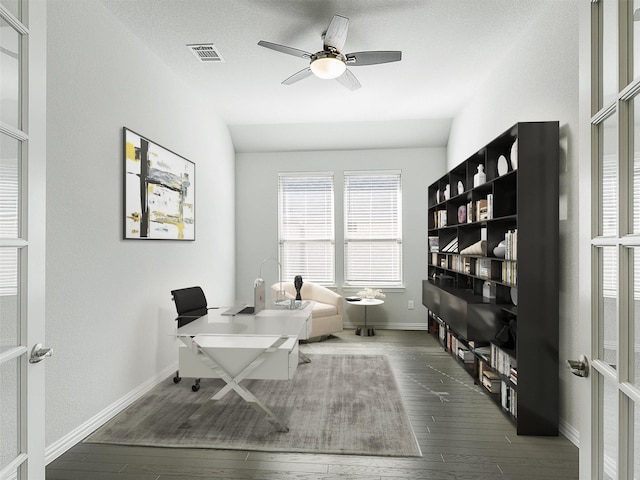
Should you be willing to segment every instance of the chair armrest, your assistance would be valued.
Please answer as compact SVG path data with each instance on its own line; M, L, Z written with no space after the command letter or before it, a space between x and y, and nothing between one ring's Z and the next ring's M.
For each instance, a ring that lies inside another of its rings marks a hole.
M319 285L313 284L308 285L311 287L310 292L308 296L309 298L318 302L336 306L338 311L338 314L342 314L343 304L343 300L342 296L335 292L325 287ZM304 284L303 287L304 290Z

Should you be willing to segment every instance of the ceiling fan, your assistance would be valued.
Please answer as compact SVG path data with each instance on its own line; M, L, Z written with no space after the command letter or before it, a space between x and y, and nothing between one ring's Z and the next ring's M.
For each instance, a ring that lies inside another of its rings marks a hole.
M366 51L343 54L342 50L346 41L349 19L339 15L334 15L326 31L322 36L323 44L323 50L315 53L310 53L302 50L265 41L259 41L258 45L287 54L311 60L310 65L284 80L282 84L289 85L299 81L313 74L322 79L335 79L349 90L356 90L362 86L347 66L358 66L379 64L400 61L402 57L402 51Z

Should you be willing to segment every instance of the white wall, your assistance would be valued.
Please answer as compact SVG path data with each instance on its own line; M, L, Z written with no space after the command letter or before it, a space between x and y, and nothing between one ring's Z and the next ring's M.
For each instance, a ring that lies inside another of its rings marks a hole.
M47 415L46 431L47 445L60 441L91 418L174 364L177 358L174 340L168 335L176 312L169 293L172 289L199 284L204 288L210 304L228 303L234 298L234 154L227 127L203 105L200 97L126 29L96 0L58 0L48 3L47 262L46 266L47 344L56 354L46 362ZM196 242L122 240L123 181L122 129L123 125L196 162Z
M577 358L580 353L577 332L582 328L588 328L588 318L581 322L578 315L578 135L578 17L577 2L553 2L537 23L517 41L496 69L478 89L477 93L454 120L448 147L448 166L452 168L515 123L521 121L559 120L561 141L560 172L560 361L561 403L560 408L561 426L563 433L576 442L580 399L575 392L575 379L565 367L567 358Z
M368 323L381 328L411 329L426 328L426 310L421 303L422 279L426 278L427 208L427 186L445 173L446 153L445 148L416 148L408 149L256 153L238 154L236 160L237 191L236 198L237 277L236 290L240 300L251 302L253 281L258 275L261 262L267 257L278 257L277 173L282 172L329 171L335 174L336 242L336 279L339 288L343 281L342 233L343 229L342 207L343 203L342 175L345 170L402 169L404 278L406 289L401 292L386 292L385 304L368 312ZM344 326L362 322L362 309L346 305ZM277 264L268 261L263 268L263 277L268 285L277 282ZM414 300L415 310L407 310L408 300ZM345 295L355 294L353 289ZM338 293L346 294L341 288Z

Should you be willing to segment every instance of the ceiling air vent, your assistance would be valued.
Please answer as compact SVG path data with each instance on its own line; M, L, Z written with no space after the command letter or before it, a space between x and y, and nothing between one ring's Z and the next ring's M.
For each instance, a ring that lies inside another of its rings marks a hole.
M220 62L224 62L224 60L216 48L214 44L189 44L187 46L200 61L206 63Z

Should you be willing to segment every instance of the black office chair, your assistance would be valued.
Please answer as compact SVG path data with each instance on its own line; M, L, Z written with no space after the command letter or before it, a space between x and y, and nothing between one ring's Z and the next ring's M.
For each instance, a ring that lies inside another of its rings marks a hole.
M201 287L195 286L171 291L172 297L175 304L178 315L177 319L179 328L207 314L208 310L206 297Z
M176 319L179 328L207 314L208 310L216 307L208 308L206 298L201 287L195 286L171 291L173 301L174 301L178 315ZM198 377L192 387L193 392L197 392L200 388L200 380ZM182 380L179 375L179 371L176 371L176 375L173 379L174 383L178 383Z

